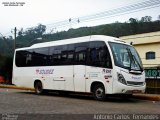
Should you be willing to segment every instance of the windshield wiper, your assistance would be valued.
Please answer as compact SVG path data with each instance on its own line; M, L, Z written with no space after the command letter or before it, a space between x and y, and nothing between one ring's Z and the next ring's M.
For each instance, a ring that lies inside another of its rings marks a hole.
M132 55L133 59L135 60L139 67L141 72L143 72L143 69L138 61L135 57L136 56Z
M126 48L126 49L128 52L130 60L130 66L129 71L134 70L133 68L132 70L132 63L133 61L135 65L137 63L139 67L141 72L143 72L143 70L141 66L135 57L132 53L129 48ZM138 71L140 70L135 70Z

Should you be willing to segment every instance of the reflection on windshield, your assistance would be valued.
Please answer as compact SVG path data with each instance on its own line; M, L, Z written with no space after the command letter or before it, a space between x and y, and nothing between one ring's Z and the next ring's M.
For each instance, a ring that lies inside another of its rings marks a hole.
M109 42L112 51L115 63L115 65L121 67L132 70L136 70L137 71L142 69L142 64L140 58L135 49L131 46L123 44L110 42L110 44Z

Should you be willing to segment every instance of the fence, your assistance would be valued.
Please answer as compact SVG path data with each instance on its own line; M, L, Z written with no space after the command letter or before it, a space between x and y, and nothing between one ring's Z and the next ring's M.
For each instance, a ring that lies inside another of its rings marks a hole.
M146 79L146 84L147 88L146 89L146 93L156 94L160 94L160 68L147 68L149 69L145 69Z

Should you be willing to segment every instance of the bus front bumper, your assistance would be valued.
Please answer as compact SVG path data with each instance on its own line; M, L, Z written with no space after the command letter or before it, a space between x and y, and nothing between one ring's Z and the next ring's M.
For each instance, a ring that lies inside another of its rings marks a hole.
M119 82L115 82L117 83L113 86L113 94L118 94L116 93L120 94L118 93L123 94L129 94L140 93L144 93L146 88L146 82L144 85L140 86L136 86L132 85L133 86L129 85L125 85Z

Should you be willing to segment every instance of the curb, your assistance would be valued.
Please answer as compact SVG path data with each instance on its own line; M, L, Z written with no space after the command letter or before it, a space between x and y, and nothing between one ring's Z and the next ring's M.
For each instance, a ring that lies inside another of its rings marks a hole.
M6 85L0 84L0 88L6 88L13 89L26 90L35 91L35 89L22 87L18 87L14 85Z
M134 94L133 97L133 98L145 100L156 101L160 101L160 95L155 95L151 94L153 95L149 94L136 94L138 95Z
M160 101L160 95L148 94L133 94L133 97L132 98L145 100L156 101ZM18 87L14 85L6 85L0 84L0 88L6 88L13 89L26 90L35 91L35 89L22 87Z

